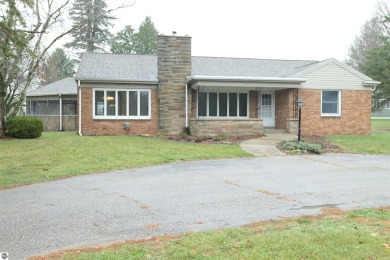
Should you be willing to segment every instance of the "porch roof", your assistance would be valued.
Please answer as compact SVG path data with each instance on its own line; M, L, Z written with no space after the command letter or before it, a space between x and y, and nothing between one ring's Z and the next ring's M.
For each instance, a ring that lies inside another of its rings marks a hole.
M218 76L209 76L198 75L194 76L187 77L187 84L191 85L192 88L197 88L198 86L223 87L247 87L251 88L256 87L276 88L280 89L291 88L295 88L300 84L305 82L307 80L304 78L298 78L270 77L258 77Z
M37 89L28 91L26 94L27 97L40 96L61 95L72 95L76 96L77 94L77 84L74 78L72 77L69 77L62 79L46 85L41 87Z

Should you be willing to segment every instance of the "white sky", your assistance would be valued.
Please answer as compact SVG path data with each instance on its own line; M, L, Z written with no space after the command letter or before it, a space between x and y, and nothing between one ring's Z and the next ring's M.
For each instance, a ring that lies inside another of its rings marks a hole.
M112 32L116 32L129 23L136 29L146 16L150 16L159 32L169 36L173 31L177 31L177 35L187 35L192 36L192 56L236 57L280 59L294 59L323 60L332 57L342 61L346 58L349 46L359 31L364 22L374 16L377 0L136 0L134 5L125 9L116 11L117 20ZM120 4L122 0L107 0L108 5Z

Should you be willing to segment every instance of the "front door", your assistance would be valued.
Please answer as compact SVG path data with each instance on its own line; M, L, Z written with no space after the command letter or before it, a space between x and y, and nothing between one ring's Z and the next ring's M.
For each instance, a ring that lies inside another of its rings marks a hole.
M266 127L275 127L275 105L274 92L262 92L260 96L260 105L261 103L260 109L260 113L261 117L263 120L263 126Z

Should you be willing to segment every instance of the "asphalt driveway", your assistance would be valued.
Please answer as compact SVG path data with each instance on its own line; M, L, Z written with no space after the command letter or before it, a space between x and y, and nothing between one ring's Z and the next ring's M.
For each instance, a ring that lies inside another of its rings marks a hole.
M8 252L10 259L19 259L38 254L48 253L60 249L154 236L164 234L176 234L192 231L199 231L237 226L257 221L275 219L285 217L320 213L321 207L335 207L347 210L351 209L386 206L390 206L390 156L375 156L330 154L319 156L291 156L203 161L173 164L134 170L126 170L72 178L41 184L0 191L0 252Z

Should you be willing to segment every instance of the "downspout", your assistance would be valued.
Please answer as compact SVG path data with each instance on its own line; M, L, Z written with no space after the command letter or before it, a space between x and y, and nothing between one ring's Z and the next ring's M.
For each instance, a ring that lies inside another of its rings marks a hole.
M59 93L59 107L60 105L59 109L60 119L59 117L60 125L60 131L64 130L62 128L62 100L61 93Z
M80 83L80 80L78 80L79 96L79 135L82 136L81 129L81 125L82 127L81 122L82 122L81 118L82 112L81 114L82 110L82 99L81 95L82 95Z

